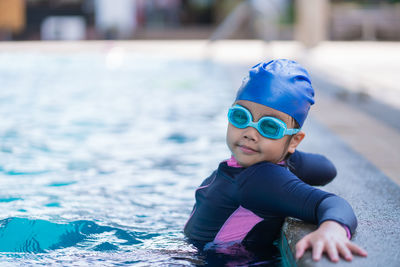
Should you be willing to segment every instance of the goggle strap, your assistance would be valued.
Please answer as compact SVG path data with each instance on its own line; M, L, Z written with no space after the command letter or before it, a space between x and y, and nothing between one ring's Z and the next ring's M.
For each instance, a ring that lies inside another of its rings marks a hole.
M301 129L297 129L291 128L293 129L287 129L285 133L285 135L293 135L299 132Z

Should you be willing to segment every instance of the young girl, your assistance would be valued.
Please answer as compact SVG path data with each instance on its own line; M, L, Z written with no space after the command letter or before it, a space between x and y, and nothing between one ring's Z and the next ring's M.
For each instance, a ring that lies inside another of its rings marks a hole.
M285 217L290 216L319 225L318 229L301 239L296 246L296 258L300 258L309 247L313 250L313 260L319 260L323 252L327 253L333 262L339 261L339 254L348 261L352 260L352 252L366 257L367 253L349 240L357 225L356 217L350 205L343 199L333 194L319 190L305 183L320 185L330 181L337 173L332 164L323 156L298 152L296 148L306 135L300 130L314 101L314 92L307 71L294 61L281 59L268 62L261 62L252 68L239 90L235 101L228 114L227 144L232 154L230 159L219 164L218 169L207 178L196 191L196 203L184 230L185 234L196 244L242 244L248 247L271 244L279 233Z

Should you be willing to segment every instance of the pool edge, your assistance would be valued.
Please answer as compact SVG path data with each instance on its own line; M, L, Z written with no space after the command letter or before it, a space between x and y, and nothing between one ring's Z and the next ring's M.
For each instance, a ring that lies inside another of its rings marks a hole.
M295 260L287 239L286 234L285 236L285 231L282 229L279 241L279 247L278 245L281 254L282 260L282 266L285 267L290 266L297 267L297 264Z

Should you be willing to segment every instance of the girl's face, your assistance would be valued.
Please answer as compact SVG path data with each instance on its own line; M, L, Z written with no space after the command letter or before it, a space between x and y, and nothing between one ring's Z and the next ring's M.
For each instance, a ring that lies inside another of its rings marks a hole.
M260 134L254 127L248 127L243 129L237 128L230 123L229 122L227 132L227 144L232 153L240 165L244 167L248 167L262 161L277 163L283 160L285 156L288 152L293 153L298 145L304 137L304 133L300 131L300 132L292 136L287 135L280 139L269 139L260 135ZM252 114L254 122L265 116L275 117L285 122L288 128L294 128L294 120L287 114L257 103L245 100L240 100L235 103L248 109Z

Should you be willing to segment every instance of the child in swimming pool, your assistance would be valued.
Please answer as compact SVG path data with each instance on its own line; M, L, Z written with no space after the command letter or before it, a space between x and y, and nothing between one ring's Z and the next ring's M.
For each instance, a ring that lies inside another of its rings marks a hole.
M296 151L297 147L306 135L300 130L314 101L314 92L307 71L294 61L281 59L268 62L262 62L253 67L244 81L237 94L236 99L228 114L227 144L232 154L230 159L221 163L217 169L201 185L196 191L196 203L184 230L185 234L197 244L232 244L239 243L249 247L262 244L270 245L280 231L285 216L295 217L319 225L318 229L302 238L296 245L296 258L300 258L308 248L312 248L313 260L319 260L323 252L327 253L332 261L339 261L339 255L350 262L353 253L366 256L366 252L349 240L357 225L356 217L350 205L343 199L333 194L322 191L309 185L320 185L330 181L337 173L332 164L323 156Z

